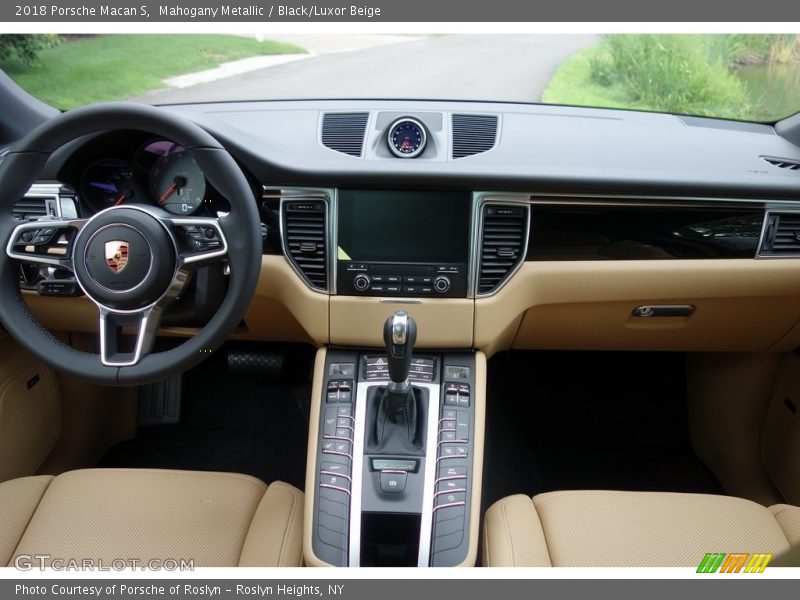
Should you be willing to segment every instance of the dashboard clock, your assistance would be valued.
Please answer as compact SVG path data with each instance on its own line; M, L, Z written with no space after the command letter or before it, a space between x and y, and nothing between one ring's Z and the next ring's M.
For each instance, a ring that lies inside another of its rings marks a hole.
M419 156L425 148L427 137L425 129L421 123L414 118L404 117L393 122L388 131L387 141L389 148L394 155L401 158L413 158Z

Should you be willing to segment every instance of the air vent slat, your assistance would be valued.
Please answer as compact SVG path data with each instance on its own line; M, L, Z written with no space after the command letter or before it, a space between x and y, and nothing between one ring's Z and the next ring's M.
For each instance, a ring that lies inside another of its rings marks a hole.
M478 115L454 114L452 118L453 142L452 159L462 158L485 152L493 148L496 142L497 135L498 117L494 115Z
M326 224L327 218L326 205L324 201L303 199L286 201L282 204L284 233L284 246L287 257L310 286L323 291L327 291L328 286L327 265Z
M528 206L512 205L486 204L483 209L480 254L479 260L478 287L477 291L479 295L492 293L505 281L525 257L525 242L528 224Z
M762 156L761 158L765 161L774 166L783 169L798 171L800 171L800 160L776 158L772 157Z
M368 118L368 113L327 113L323 115L322 132L322 141L323 145L333 150L353 156L360 157L362 153Z
M788 256L800 255L800 218L797 214L777 213L770 213L768 217L767 226L765 230L765 237L762 243L760 252L760 256Z
M13 208L13 215L16 219L23 220L30 220L39 218L48 214L47 200L42 197L26 197L16 202Z

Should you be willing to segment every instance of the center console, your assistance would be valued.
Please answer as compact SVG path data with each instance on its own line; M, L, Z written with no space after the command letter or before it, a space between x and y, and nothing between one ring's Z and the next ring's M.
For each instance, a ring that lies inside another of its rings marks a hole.
M481 353L414 351L415 327L413 316L398 310L387 319L384 329L385 349L321 349L316 366L306 492L306 563L312 565L357 566L451 566L475 564L477 545L483 441L485 358Z

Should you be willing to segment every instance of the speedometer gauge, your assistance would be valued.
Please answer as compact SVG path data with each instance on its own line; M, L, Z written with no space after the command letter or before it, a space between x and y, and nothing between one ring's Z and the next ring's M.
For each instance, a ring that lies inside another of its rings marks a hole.
M412 158L421 154L425 147L427 138L424 126L418 121L412 118L404 117L394 122L389 128L387 141L390 149L394 155L403 158Z

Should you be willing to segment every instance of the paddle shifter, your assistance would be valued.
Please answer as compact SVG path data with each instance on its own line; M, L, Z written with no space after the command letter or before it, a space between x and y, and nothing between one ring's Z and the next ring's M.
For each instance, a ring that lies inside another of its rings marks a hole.
M371 391L367 418L371 433L368 439L368 450L380 454L418 455L423 453L423 436L419 426L420 420L424 422L425 409L420 406L424 391L409 384L409 375L414 344L416 340L416 323L405 311L396 311L384 324L384 333L390 382L385 386L377 386Z
M406 394L410 388L408 379L412 357L413 347L416 340L416 322L404 311L397 311L384 324L384 340L387 349L388 367L391 381L388 387L389 393Z

